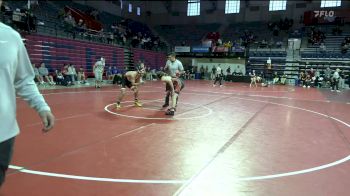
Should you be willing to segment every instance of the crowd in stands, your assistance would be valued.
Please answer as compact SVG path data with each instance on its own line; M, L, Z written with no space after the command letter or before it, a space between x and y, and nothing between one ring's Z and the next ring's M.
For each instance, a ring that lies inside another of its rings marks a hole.
M223 40L218 32L209 32L207 35L206 39L212 41L212 47L214 46L219 47L223 47L228 48L228 51L232 51L230 50L232 47L236 48L242 48L240 49L244 50L243 48L248 46L256 40L256 36L254 36L252 32L248 30L245 30L241 36L240 35L239 39L231 41L232 40Z
M284 30L287 31L292 27L294 22L293 19L291 19L285 18L284 20L282 19L281 18L279 22L269 22L268 25L268 29L272 32L274 36L278 36L280 31L280 30Z
M240 38L242 42L241 44L246 47L247 47L256 40L257 37L253 34L254 33L248 30L245 30L243 34Z
M339 89L344 89L345 87L345 81L350 79L349 76L346 76L345 73L338 68L333 71L328 66L324 71L315 70L312 68L300 72L299 80L298 85L305 87L303 88L318 87L316 88L324 87L329 88L329 87L333 90L331 91L337 90L335 91L340 92Z
M311 30L309 37L309 43L313 44L314 45L319 45L324 42L324 41L326 38L325 33L319 29L314 27L312 27Z
M341 44L341 51L343 54L347 53L347 52L350 47L350 36L347 36Z
M281 42L283 41L277 41L275 42L272 36L270 40L271 41L267 41L266 39L261 40L259 43L258 47L261 48L282 48L283 43Z
M85 71L83 67L80 67L78 71L76 71L75 66L71 64L64 64L61 69L57 69L51 72L50 73L48 69L45 65L45 63L41 63L40 67L39 68L34 64L33 63L33 67L35 74L35 80L38 84L39 85L59 85L68 86L78 84L87 84L86 79L86 75Z
M97 30L93 30L87 25L89 18L75 18L70 9L62 9L57 15L57 19L60 24L56 25L57 21L51 20L52 25L49 25L50 21L48 17L46 21L36 19L38 18L35 15L35 9L27 10L27 4L22 5L18 8L16 8L17 4L11 4L11 2L4 2L1 8L0 16L2 21L20 31L28 32L28 33L37 31L37 25L50 26L54 26L60 28L71 36L71 38L75 39L79 36L80 39L85 39L91 41L95 41L110 44L124 45L151 50L161 50L166 48L166 44L160 40L159 36L154 36L150 31L140 28L136 30L129 27L129 22L133 22L129 19L122 19L121 21L113 23L109 28ZM84 12L94 20L98 20L100 12L92 8ZM40 1L37 6L41 6Z
M215 77L217 70L217 66L213 66L211 70L209 70L208 66L192 66L186 68L184 78L189 80L192 79L200 79L213 80ZM224 79L231 75L234 76L243 76L244 74L238 65L238 67L234 70L232 72L231 67L229 67L226 69L226 73L223 69L220 68L221 72L220 74L222 75L223 79ZM196 75L200 76L197 78L194 76ZM220 66L220 65L221 64L217 65Z
M88 78L91 74L81 65L78 69L72 64L63 64L61 69L49 70L45 65L45 63L41 63L39 67L33 64L33 68L35 73L35 80L38 85L44 87L49 85L50 86L58 85L63 86L88 85L89 85ZM105 84L116 84L120 85L122 81L122 76L129 68L125 67L124 69L118 68L115 66L106 66L103 73L104 79ZM146 67L146 71L144 77L147 80L152 80L157 79L156 72L163 69L161 67L158 71L154 68Z
M76 24L76 20L71 14L69 10L64 16L64 27L66 31L72 34L73 39L75 39L77 33L79 35L83 38L90 40L97 40L104 43L111 44L116 44L125 46L129 44L135 48L141 48L151 50L160 50L160 46L161 47L165 45L158 36L153 36L150 32L146 32L136 31L128 27L129 19L124 19L120 21L117 21L110 25L110 29L105 30L104 28L99 31L95 31L86 28L85 20L79 19ZM95 18L99 19L96 15Z
M338 25L332 29L332 34L335 35L342 35L342 31L343 32L339 25Z
M50 71L45 65L45 63L41 63L38 68L34 63L33 67L35 74L35 80L38 85L52 85L71 86L80 84L89 85L87 78L91 75L90 73L85 70L83 65L76 69L74 64L63 64L61 69L52 70ZM115 80L115 76L119 76L121 79L121 76L125 71L117 68L116 66L107 66L104 71L105 79L106 81L111 83Z
M1 15L0 20L7 24L8 24L16 29L20 31L24 31L29 33L31 32L35 32L36 30L37 19L33 12L32 11L27 9L27 7L23 6L24 7L19 7L13 8L9 6L8 2L4 2L1 7L0 11Z
M241 46L245 47L249 47L254 43L256 43L259 48L282 48L283 43L280 40L276 42L272 36L270 40L266 40L264 37L262 40L258 41L258 36L254 35L253 31L245 30L238 39L233 41L234 42L228 41L222 41L220 37L216 42L216 46L223 46L228 48L235 47L241 47Z

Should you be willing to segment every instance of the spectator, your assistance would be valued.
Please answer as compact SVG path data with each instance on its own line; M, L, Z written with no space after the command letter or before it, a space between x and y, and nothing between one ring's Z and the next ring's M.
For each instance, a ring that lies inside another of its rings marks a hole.
M77 79L79 83L84 84L88 84L86 81L85 71L83 67L84 66L81 66L78 71L78 76L77 74L78 78Z
M204 79L205 70L203 66L203 64L200 68L200 79Z
M112 71L113 75L119 74L119 72L116 66L113 66Z
M273 77L273 84L277 84L278 83L280 79L279 80L279 76L277 72L274 72Z
M241 70L239 65L238 64L236 71L235 71L238 76L242 76L243 75L243 71Z
M345 73L344 75L343 71L339 70L339 77L340 75L339 80L339 89L345 89Z
M69 64L68 69L68 73L66 73L70 76L72 84L75 84L75 82L77 79L77 75L76 70L74 66L75 65Z
M216 74L216 68L217 67L213 66L211 74L211 80L213 80L215 78Z
M73 80L70 74L69 73L68 69L69 65L68 64L64 64L63 68L62 69L62 73L64 77L66 82L67 82L67 85L72 85L72 82Z
M311 84L314 84L315 80L315 72L313 68L312 68L308 71L308 75L309 75L311 80Z
M278 48L282 48L282 44L284 44L280 41L277 41L276 44L277 49Z
M105 64L105 58L102 57L98 60L97 60L93 67L93 71L95 76L95 88L101 88L101 84L103 83L103 75Z
M314 86L318 88L321 87L321 83L323 80L323 78L321 76L319 71L317 70L316 70L314 78L312 78L314 81Z
M35 64L32 64L33 70L34 70L35 78L39 84L43 84L44 82L42 77L39 73L39 71Z
M257 86L257 82L256 84L257 80L257 77L255 71L256 70L252 70L252 72L249 72L249 76L251 77L251 81L250 86L251 88L252 84L254 84L256 88Z
M55 84L53 80L53 77L50 75L49 74L48 70L45 65L45 63L41 63L41 67L38 70L40 75L43 79L45 78L47 82L51 85L54 85Z
M114 75L112 70L112 66L108 66L106 72L106 74L107 80L112 81L113 81Z
M188 80L190 79L190 70L186 70L185 73L185 79Z
M323 42L321 43L319 49L320 47L320 52L323 53L327 52L326 51L326 47L324 43Z
M283 74L280 79L280 84L281 84L285 85L286 83L287 75L285 74Z
M226 70L227 75L231 75L231 70L230 65Z
M305 87L310 88L312 79L311 80L311 76L308 74L306 74L305 83L303 86L305 89Z
M303 70L300 74L299 78L300 84L301 85L305 88L306 87L305 83L306 85L306 75L304 71Z
M342 31L340 27L339 26L338 24L336 27L332 29L332 34L335 35L341 35L342 33Z
M326 82L330 82L331 80L331 74L332 72L329 66L328 66L324 72L324 78Z
M335 89L337 92L341 92L339 90L339 82L340 76L339 74L340 70L341 69L337 68L333 75L331 80L332 82L332 91L331 89L332 93Z
M61 70L56 70L56 83L57 85L61 85L66 86L67 84L67 82L66 82Z

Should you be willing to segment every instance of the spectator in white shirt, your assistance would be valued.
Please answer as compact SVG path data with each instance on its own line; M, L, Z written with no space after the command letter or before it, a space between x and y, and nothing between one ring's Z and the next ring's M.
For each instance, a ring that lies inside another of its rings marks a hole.
M68 74L71 78L72 84L75 84L76 78L77 80L77 75L76 70L74 66L75 65L69 64L68 69Z
M46 79L46 80L50 85L54 85L55 84L53 80L53 78L50 74L49 76L49 72L45 65L45 63L41 63L41 65L39 69L38 70L41 77Z
M332 89L331 91L337 90L335 91L340 92L339 89L339 82L340 76L339 74L340 70L338 67L334 73L333 74L331 82L332 80Z
M35 64L31 65L33 66L34 74L35 74L35 78L38 82L39 84L43 84L44 83L43 80L42 76L39 74L39 71Z
M326 51L326 47L324 43L323 42L321 43L319 49L320 47L320 52L323 53L327 52Z
M103 75L105 64L105 60L102 56L99 60L95 63L93 67L93 71L95 75L95 88L101 88L101 85L103 81Z

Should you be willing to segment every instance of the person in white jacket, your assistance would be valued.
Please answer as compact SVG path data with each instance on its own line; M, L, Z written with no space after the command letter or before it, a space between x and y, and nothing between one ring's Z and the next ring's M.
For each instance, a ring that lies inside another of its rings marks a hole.
M5 179L5 175L11 159L15 137L19 134L19 127L16 118L16 94L27 102L33 108L38 112L44 126L43 132L49 131L54 125L54 117L48 105L39 91L34 81L35 75L25 47L20 35L10 27L0 22L0 87L1 91L0 96L0 171L0 188ZM0 5L1 7L2 0L0 0Z
M332 80L332 88L331 92L332 91L336 90L336 92L340 92L339 87L340 73L339 75L340 70L338 67L333 74L332 78L331 82Z
M103 81L103 75L105 64L105 60L102 56L99 60L95 63L93 67L93 71L95 76L95 88L101 88L101 85Z

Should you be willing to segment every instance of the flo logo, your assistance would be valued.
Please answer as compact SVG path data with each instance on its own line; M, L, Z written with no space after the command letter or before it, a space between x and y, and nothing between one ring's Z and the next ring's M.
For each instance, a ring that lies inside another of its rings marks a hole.
M333 12L335 11L314 11L315 15L313 16L317 18L318 17L333 17L335 13Z

